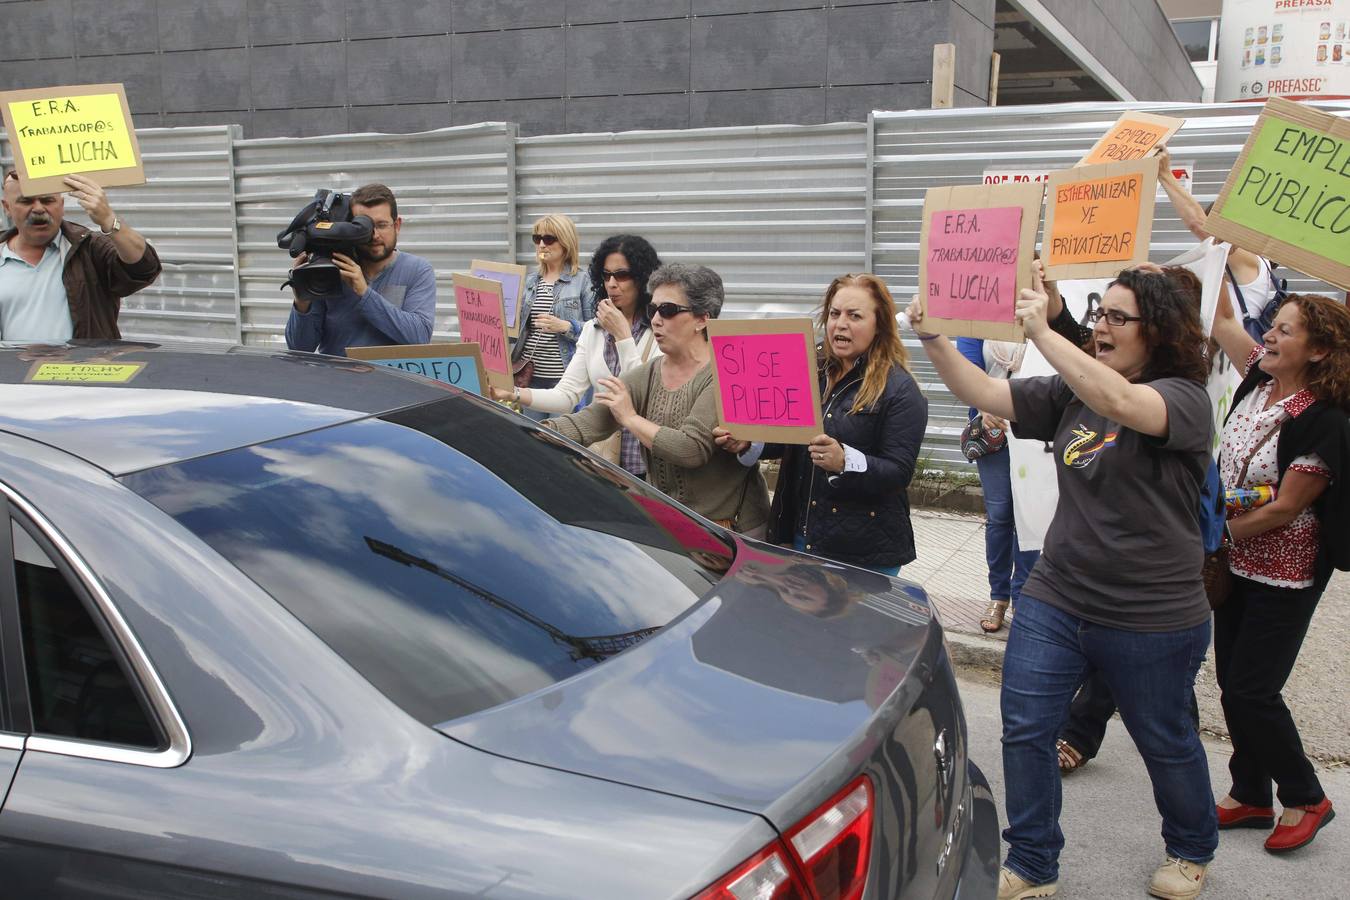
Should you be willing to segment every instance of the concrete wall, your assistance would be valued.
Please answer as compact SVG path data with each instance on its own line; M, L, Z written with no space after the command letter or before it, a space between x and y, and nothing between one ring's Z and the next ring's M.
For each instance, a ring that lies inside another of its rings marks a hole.
M1157 0L1041 0L1043 6L1064 26L1139 100L1158 101L1196 101L1201 99L1201 85Z
M993 35L994 0L403 0L174 0L0 0L0 86L12 88L123 81L138 127L240 123L246 137L293 136L363 131L408 132L483 121L515 121L526 134L750 124L863 121L871 109L928 108L933 43L957 44L957 105L985 105Z

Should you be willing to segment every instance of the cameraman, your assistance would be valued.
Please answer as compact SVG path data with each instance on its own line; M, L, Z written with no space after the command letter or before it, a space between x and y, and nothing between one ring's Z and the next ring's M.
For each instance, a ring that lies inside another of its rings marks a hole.
M394 194L383 184L368 184L351 192L352 214L369 216L375 225L370 242L356 248L357 261L339 252L331 257L341 273L344 288L340 299L309 301L295 296L286 329L286 342L290 349L345 356L347 347L429 343L433 332L436 297L434 268L424 259L396 249L401 223ZM309 255L303 252L296 260L293 269L308 261Z

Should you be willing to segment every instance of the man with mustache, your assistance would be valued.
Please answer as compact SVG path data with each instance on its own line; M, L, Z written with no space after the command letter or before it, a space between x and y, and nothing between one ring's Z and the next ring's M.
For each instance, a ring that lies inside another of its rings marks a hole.
M396 248L402 222L394 195L389 187L377 183L361 186L351 193L352 214L370 216L374 227L370 243L356 247L356 260L340 252L331 255L342 276L343 288L341 297L311 300L295 295L285 334L288 348L345 357L347 347L429 343L433 333L436 298L435 270L427 260ZM295 260L294 268L309 260L304 252Z
M13 226L0 237L0 339L7 341L61 343L71 339L119 339L118 317L121 299L153 283L162 271L158 256L142 235L126 224L112 209L101 186L82 175L69 175L63 179L69 191L100 231L94 231L64 219L64 198L60 192L29 196L22 194L17 174L11 168L3 175L3 208Z

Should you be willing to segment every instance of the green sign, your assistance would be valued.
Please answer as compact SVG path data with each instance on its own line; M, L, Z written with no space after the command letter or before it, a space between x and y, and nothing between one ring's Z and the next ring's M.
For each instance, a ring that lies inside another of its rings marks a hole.
M1350 261L1350 139L1340 137L1267 113L1248 148L1242 168L1233 175L1227 195L1217 216L1331 260Z

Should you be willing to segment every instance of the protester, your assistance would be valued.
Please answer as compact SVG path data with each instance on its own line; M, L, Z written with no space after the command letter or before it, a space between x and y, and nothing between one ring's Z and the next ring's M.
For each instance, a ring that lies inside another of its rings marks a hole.
M720 446L739 455L743 464L754 465L760 457L782 459L766 539L803 551L891 575L916 558L907 492L927 424L927 403L908 369L908 357L899 336L894 302L884 282L873 274L851 274L835 278L826 291L818 322L825 335L819 374L824 431L807 445L754 444L734 439L723 427L713 431Z
M518 386L536 390L550 390L558 384L575 352L585 321L595 316L595 289L590 278L579 269L579 236L571 219L561 214L549 214L534 222L532 234L538 266L527 278L520 308L525 318L512 354L512 362ZM546 410L527 410L526 415L536 420L547 418Z
M981 630L990 633L1000 631L1010 607L1015 602L1026 579L1039 556L1039 550L1023 551L1018 547L1011 480L1010 453L1006 442L1008 421L992 414L971 408L969 429L976 428L977 447L983 451L975 460L981 485L986 516L985 543L990 595L990 601L980 621ZM1019 369L1026 348L1026 344L962 337L957 339L957 346L963 356L995 378L1010 378Z
M1039 276L1017 301L1016 319L1058 375L1009 381L990 378L940 335L923 334L923 303L917 297L908 314L941 378L961 401L1012 421L1015 435L1054 441L1059 499L1040 559L1024 587L1005 653L1001 699L1009 852L1000 876L999 900L1049 896L1057 889L1061 792L1054 741L1074 693L1089 666L1103 673L1151 776L1167 856L1150 881L1149 892L1164 898L1197 896L1217 844L1217 825L1204 748L1187 718L1186 702L1209 641L1210 612L1201 580L1202 543L1196 511L1209 458L1210 412L1198 311L1162 273L1121 271L1093 312L1095 360L1048 327L1047 299Z
M62 180L101 234L64 219L64 198L60 192L30 196L22 194L17 173L10 168L3 175L3 208L12 225L0 240L0 340L23 342L62 343L71 339L120 339L118 320L121 299L155 282L162 269L154 248L110 207L103 187L81 175L68 175Z
M1227 272L1228 282L1243 313L1244 326L1258 340L1276 311L1271 307L1279 289L1270 260L1232 244L1229 254ZM1208 212L1173 175L1169 152L1165 147L1158 152L1159 184L1164 190L1183 223L1201 241L1213 238L1204 227Z
M589 274L592 285L602 285L607 295L596 307L596 317L583 327L575 352L557 384L551 389L516 388L512 390L492 389L496 400L513 400L528 408L548 413L564 413L574 410L603 377L624 374L659 352L652 335L647 308L651 298L646 282L661 263L655 249L642 237L624 234L607 237L592 254ZM647 469L638 440L627 430L620 431L618 444L611 454L612 437L602 453L634 475L644 477Z
M338 252L331 254L342 280L341 297L307 300L293 289L294 298L285 333L287 346L292 350L315 351L335 356L345 356L347 347L429 343L433 332L436 298L435 270L427 260L396 248L402 223L394 193L384 184L371 183L358 188L351 193L352 214L370 216L375 227L370 242L356 248L356 259ZM291 269L295 269L309 260L309 253L300 253Z
M650 483L679 502L726 527L754 537L763 536L768 509L767 489L757 466L743 467L734 457L716 450L712 430L717 422L717 405L706 329L708 320L719 315L725 298L721 277L708 267L666 263L655 271L647 282L653 298L648 310L655 339L663 354L621 375L600 378L594 403L579 412L548 420L542 424L579 443L592 444L624 427L641 442Z
M1069 716L1056 743L1060 773L1068 774L1081 768L1099 753L1111 716L1116 712L1116 704L1106 680L1099 671L1091 670L1087 675L1072 702ZM1078 346L1088 349L1092 336L1092 329L1077 324L1048 282L1047 293L1050 298L1048 310L1052 328ZM1202 283L1193 272L1182 266L1163 267L1145 262L1134 268L1144 271L1166 274L1198 313L1201 307ZM1198 705L1193 689L1190 695L1190 712L1193 726L1199 730Z
M1222 433L1219 469L1225 488L1275 488L1273 501L1230 513L1227 525L1232 544L1228 562L1234 581L1229 599L1214 612L1216 673L1233 752L1229 764L1232 786L1216 807L1220 828L1274 828L1264 847L1278 854L1305 846L1334 817L1334 810L1304 752L1299 734L1281 692L1296 660L1313 613L1334 568L1350 569L1350 419L1350 310L1328 297L1292 294L1285 299L1261 347L1251 340L1226 299L1221 297L1213 331L1228 356L1245 372ZM1274 820L1272 781L1284 810L1277 825Z

